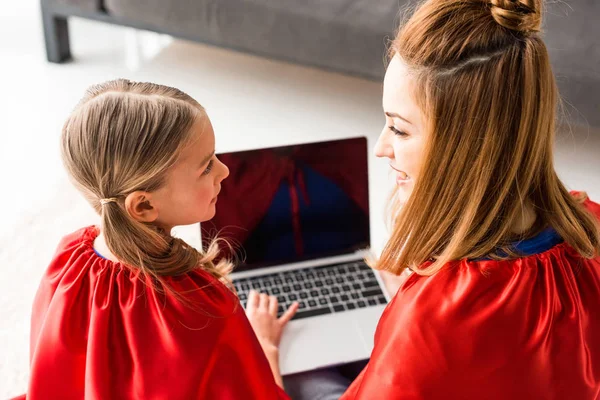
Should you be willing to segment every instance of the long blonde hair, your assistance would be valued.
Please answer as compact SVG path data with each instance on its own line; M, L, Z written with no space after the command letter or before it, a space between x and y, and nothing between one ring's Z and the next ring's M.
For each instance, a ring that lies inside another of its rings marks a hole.
M124 206L124 199L130 193L140 190L151 192L157 190L164 184L167 171L174 165L182 149L190 140L190 129L196 118L207 118L203 107L192 98L178 89L150 83L141 83L120 79L91 86L64 125L62 133L62 158L69 175L88 201L101 216L103 231L108 248L124 264L160 281L162 277L180 275L201 267L220 280L231 268L231 264L225 259L215 262L219 252L217 241L213 241L205 252L200 252L178 239L150 224L142 223L130 217ZM101 204L99 200L114 197L118 201Z
M553 165L553 146L558 95L546 48L540 36L542 5L540 0L428 0L421 5L399 32L390 49L390 57L398 56L408 67L416 83L414 96L425 116L428 136L421 174L408 201L401 208L397 201L391 202L393 233L375 267L397 273L408 267L423 275L432 275L452 260L488 257L495 259L518 256L509 245L514 241L530 237L549 225L583 257L591 258L600 254L600 232L597 221L581 204L582 198L574 198L559 180ZM520 216L527 201L534 209L538 220L528 231L518 235L511 233L511 225Z

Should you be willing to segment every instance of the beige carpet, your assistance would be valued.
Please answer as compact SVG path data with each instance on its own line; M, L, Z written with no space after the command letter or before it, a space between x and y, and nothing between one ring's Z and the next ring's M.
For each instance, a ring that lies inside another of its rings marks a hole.
M96 215L89 205L73 189L65 178L56 185L54 193L46 193L43 204L26 215L22 215L19 223L14 231L9 234L4 233L0 240L0 265L2 269L0 306L1 314L0 343L3 343L0 364L0 398L4 399L25 390L27 384L29 344L29 325L31 305L41 277L51 258L59 241L64 234L75 230L84 225L97 223Z

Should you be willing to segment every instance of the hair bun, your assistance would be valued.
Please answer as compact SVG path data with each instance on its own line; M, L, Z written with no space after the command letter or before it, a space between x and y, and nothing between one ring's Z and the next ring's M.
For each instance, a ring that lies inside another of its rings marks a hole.
M491 10L492 15L497 23L506 28L524 33L539 32L541 27L541 0L490 0Z

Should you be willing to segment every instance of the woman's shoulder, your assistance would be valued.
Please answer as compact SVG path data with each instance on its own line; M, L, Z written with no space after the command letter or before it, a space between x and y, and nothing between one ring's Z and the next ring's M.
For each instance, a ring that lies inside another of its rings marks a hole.
M414 306L423 306L426 299L432 296L441 301L447 306L475 306L497 298L506 299L507 293L518 289L519 295L525 290L536 292L547 286L547 290L559 290L552 287L552 282L565 281L577 281L581 279L581 268L583 264L598 264L598 259L585 260L576 251L559 237L555 231L548 229L537 237L518 243L528 245L527 251L523 250L527 255L516 259L502 260L483 259L479 260L460 260L450 262L433 276L421 276L415 273L405 280L398 292L399 298L403 303L409 301ZM593 201L583 192L570 192L583 205L583 207L600 219L600 204ZM598 273L598 268L588 268L590 273Z
M456 393L465 393L464 387L471 382L486 382L481 388L494 384L496 390L517 390L543 373L545 378L556 376L566 376L573 365L584 365L586 357L599 355L600 347L590 345L600 333L600 324L588 319L600 306L600 262L581 258L568 244L562 243L544 253L509 261L462 261L456 262L432 276L420 276L413 273L401 287L382 315L376 332L375 347L371 359L380 360L372 367L389 381L410 376L411 386L399 385L404 390L438 390L452 398L450 388L454 388ZM514 370L522 371L518 381L514 379ZM395 365L393 372L386 372L390 365ZM404 362L397 362L400 353ZM552 364L542 360L556 360ZM563 340L570 337L568 344Z
M600 288L587 282L600 282L600 263L598 259L584 259L567 244L563 242L541 253L513 260L487 260L477 261L463 260L452 262L433 276L421 276L413 272L402 285L382 316L381 322L398 328L398 332L404 331L418 333L424 323L431 329L468 335L494 336L498 332L513 326L516 332L527 332L529 328L534 330L547 318L550 322L555 314L567 309L591 310L600 305L600 300L588 301L592 299L600 299ZM517 340L518 334L512 337Z
M540 289L539 283L550 285L546 280L550 272L555 280L571 279L576 273L582 262L581 258L566 242L560 242L545 251L515 259L503 260L484 259L480 260L466 260L451 261L438 272L431 276L421 276L416 273L412 273L398 290L398 299L404 302L411 298L411 304L418 306L421 302L430 297L435 298L443 302L446 307L476 306L480 304L505 298L507 293L514 290L526 288L533 291Z
M575 198L579 200L586 209L600 219L600 204L597 203L591 200L588 195L584 192L572 191L571 193Z

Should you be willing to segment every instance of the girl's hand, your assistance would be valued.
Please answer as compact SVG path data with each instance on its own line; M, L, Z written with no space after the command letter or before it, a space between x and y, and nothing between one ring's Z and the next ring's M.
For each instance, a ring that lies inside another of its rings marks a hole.
M298 302L294 302L284 313L280 318L277 318L278 306L278 302L276 297L265 294L259 294L257 291L251 290L248 299L246 307L246 313L251 325L255 332L263 348L266 353L273 350L277 350L279 346L283 330L285 326L295 314L298 308Z
M294 302L284 313L280 318L277 318L278 306L278 301L274 296L270 296L251 290L249 294L248 301L246 305L246 313L252 327L255 332L271 368L275 381L283 389L283 382L279 368L279 345L284 327L289 322L296 312L298 308L298 303Z

